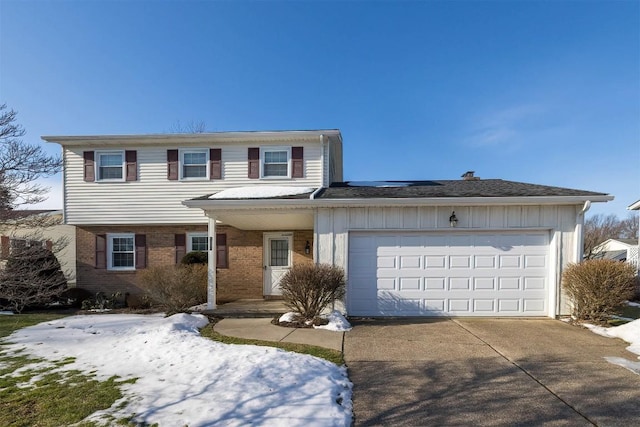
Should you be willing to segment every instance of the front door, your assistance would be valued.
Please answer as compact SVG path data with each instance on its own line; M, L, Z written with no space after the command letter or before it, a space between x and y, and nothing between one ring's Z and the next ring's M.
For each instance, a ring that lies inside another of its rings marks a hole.
M282 278L292 265L292 257L293 235L292 231L282 233L265 233L263 250L264 258L264 295L282 295L279 284Z

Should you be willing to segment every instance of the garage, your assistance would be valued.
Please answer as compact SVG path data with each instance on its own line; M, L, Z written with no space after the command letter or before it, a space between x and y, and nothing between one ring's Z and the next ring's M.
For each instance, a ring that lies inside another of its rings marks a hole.
M346 304L348 313L353 316L549 316L550 273L549 231L455 231L444 232L378 232L353 231L348 234L348 284Z

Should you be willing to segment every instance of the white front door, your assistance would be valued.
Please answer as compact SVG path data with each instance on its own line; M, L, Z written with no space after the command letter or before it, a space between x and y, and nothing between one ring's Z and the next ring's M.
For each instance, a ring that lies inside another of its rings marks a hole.
M291 266L292 262L293 232L284 232L282 233L264 233L264 244L263 248L264 260L264 295L282 295L279 284L281 279Z

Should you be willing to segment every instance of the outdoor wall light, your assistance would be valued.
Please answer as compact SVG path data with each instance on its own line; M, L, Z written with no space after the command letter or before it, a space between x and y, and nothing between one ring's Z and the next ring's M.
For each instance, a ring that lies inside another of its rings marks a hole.
M452 227L456 227L458 220L455 214L455 211L452 211L452 213L450 217L449 218L450 226Z
M310 244L309 240L308 242L307 240L306 243L304 250L306 255L307 254L310 254L311 249Z

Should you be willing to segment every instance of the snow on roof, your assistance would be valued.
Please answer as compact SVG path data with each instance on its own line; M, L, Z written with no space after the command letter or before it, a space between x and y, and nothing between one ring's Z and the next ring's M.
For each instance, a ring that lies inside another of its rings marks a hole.
M258 185L256 186L251 186L234 188L223 190L210 196L209 199L245 199L268 198L291 196L313 192L315 188L303 187L279 186Z

